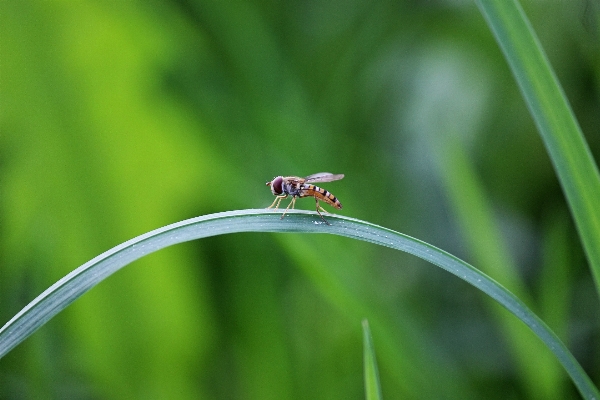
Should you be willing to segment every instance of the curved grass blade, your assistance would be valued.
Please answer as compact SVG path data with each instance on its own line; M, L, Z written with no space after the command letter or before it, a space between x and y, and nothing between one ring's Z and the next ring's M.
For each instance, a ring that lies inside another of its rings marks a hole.
M382 400L382 394L380 385L379 374L375 354L374 344L369 326L368 319L362 320L363 333L364 359L363 363L365 384L365 396L366 400Z
M438 158L438 168L452 207L461 227L462 235L475 263L480 270L497 280L511 291L526 304L535 304L522 278L518 272L518 268L506 245L505 238L501 234L491 204L464 147L460 146L454 135L448 135L438 140ZM517 371L523 382L523 389L529 398L555 398L564 388L565 381L557 378L562 374L560 366L551 360L552 355L543 349L543 344L527 332L525 327L505 312L494 301L488 301L490 315L495 317L498 328L509 347ZM562 297L554 292L556 298Z
M477 0L478 4L498 42L513 73L548 152L566 197L595 280L597 290L600 294L600 195L600 174L591 153L564 93L532 28L517 0Z
M365 241L407 252L432 263L464 280L490 296L525 323L551 350L565 369L582 395L587 399L600 398L600 394L578 363L558 337L530 310L515 296L492 279L465 262L440 249L412 237L363 221L337 215L327 215L330 225L326 225L315 212L297 210L289 211L284 220L280 219L281 212L261 209L252 209L217 213L194 218L169 225L147 233L116 246L79 267L52 285L18 313L0 329L0 359L46 322L94 286L121 268L146 255L172 245L196 239L230 233L253 232L329 233Z

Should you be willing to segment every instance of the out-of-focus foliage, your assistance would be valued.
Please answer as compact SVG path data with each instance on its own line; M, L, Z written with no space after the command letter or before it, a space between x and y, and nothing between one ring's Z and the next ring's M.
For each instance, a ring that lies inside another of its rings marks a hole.
M500 247L517 269L517 281L499 281L510 289L528 294L527 302L563 338L595 382L600 382L600 307L594 285L550 162L500 51L477 8L471 2L449 1L218 2L193 0L173 2L0 2L0 325L61 276L115 244L170 222L216 211L268 206L273 198L264 182L279 174L306 175L321 171L347 174L343 181L323 185L343 201L343 213L419 237L474 263L484 258L469 238L477 231L492 255ZM291 235L238 234L178 246L144 258L97 286L0 361L0 398L233 398L254 399L363 397L361 319L370 319L385 398L565 398L575 394L566 374L547 353L523 361L484 296L461 281L410 256L336 237ZM524 2L524 6L557 73L595 156L600 150L600 5L589 0L578 2ZM473 187L487 205L486 215L471 217L457 203L456 189ZM457 173L455 146L468 163L468 180ZM311 200L300 200L298 207L313 207ZM533 336L524 326L516 335ZM532 391L531 381L542 382Z

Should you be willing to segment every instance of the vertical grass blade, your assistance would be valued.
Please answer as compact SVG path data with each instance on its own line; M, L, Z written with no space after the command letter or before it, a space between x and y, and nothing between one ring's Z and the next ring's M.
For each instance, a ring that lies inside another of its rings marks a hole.
M600 294L600 174L578 124L554 73L532 28L517 0L478 0L477 2L505 56L531 113L551 159L566 197L595 280L597 290Z
M382 398L378 369L375 355L375 351L371 333L367 319L362 320L364 353L363 361L364 365L365 395L366 400L381 400Z

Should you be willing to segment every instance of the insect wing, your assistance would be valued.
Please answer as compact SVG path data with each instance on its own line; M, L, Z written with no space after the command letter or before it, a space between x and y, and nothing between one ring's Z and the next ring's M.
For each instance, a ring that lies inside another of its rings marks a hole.
M320 172L322 173L318 173L310 175L305 178L305 182L309 183L314 182L329 182L339 180L343 178L344 178L344 174L334 174L326 172Z

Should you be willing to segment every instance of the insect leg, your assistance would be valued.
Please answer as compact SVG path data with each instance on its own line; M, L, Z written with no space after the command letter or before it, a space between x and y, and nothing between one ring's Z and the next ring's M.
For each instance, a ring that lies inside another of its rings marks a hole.
M290 207L291 206L293 210L294 208L295 203L296 199L296 196L293 196L291 201L288 205L281 217L280 219L283 219L285 215Z
M275 200L274 201L267 209L273 208L274 205L277 210L282 199L288 198L287 197L287 195L283 195L285 196L276 196ZM276 202L278 204L275 206Z
M323 209L323 211L325 211L319 204L319 202L317 198L315 196L316 206L316 210L320 217L323 221L324 222L328 225L330 225L324 218L319 210L319 209Z

